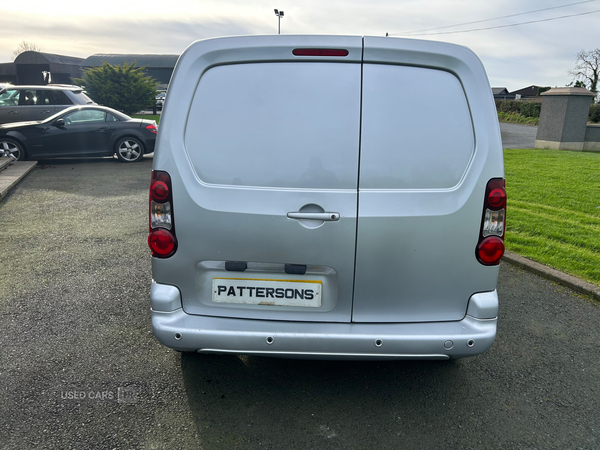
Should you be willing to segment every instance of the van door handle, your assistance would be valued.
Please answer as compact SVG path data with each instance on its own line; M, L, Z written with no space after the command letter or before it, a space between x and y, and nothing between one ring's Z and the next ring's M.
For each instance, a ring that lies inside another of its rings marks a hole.
M324 212L320 213L310 212L302 213L304 212L289 212L287 215L288 218L295 219L307 219L311 220L332 221L338 221L340 218L340 214L332 212Z

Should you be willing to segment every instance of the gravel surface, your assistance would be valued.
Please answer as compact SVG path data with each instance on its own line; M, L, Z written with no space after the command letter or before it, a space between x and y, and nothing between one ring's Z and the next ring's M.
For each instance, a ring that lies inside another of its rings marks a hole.
M0 433L0 449L56 448L61 449L167 449L190 448L411 449L600 449L600 308L595 302L508 264L501 265L499 288L501 303L498 339L488 352L475 358L446 362L340 362L287 360L252 357L181 355L162 346L152 336L149 311L150 259L146 245L148 188L152 160L126 165L111 159L43 161L0 205Z

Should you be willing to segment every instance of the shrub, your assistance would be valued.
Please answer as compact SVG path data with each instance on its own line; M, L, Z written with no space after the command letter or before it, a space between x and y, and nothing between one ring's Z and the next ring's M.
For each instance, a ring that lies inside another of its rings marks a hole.
M526 117L537 118L540 116L541 108L541 102L537 101L509 100L496 100L496 105L497 111L509 114L517 114Z
M75 79L76 83L84 86L94 101L102 105L110 107L128 114L132 114L141 110L146 107L150 107L155 103L156 88L157 82L143 73L143 68L137 68L134 63L128 64L126 63L122 66L113 66L105 62L103 66L85 69L82 79Z
M535 102L525 102L521 104L520 113L522 115L526 117L532 117L537 118L540 116L541 108L541 103Z
M496 100L496 105L497 111L507 113L515 113L519 114L520 112L520 106L519 102L510 100Z

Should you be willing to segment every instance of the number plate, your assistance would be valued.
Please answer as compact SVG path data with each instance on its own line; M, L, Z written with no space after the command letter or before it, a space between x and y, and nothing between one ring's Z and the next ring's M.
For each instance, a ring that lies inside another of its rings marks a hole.
M294 280L245 279L237 278L213 278L213 284L212 301L218 303L250 304L259 305L286 306L320 307L322 298L322 282L311 280L302 281Z

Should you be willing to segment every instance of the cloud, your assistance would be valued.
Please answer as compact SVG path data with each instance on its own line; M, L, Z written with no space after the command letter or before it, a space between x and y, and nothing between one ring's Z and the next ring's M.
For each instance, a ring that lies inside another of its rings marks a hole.
M0 37L0 60L12 61L12 49L16 49L19 43L23 40L34 42L40 46L43 52L85 57L95 53L158 53L179 54L195 40L219 36L256 34L257 27L244 21L204 20L129 20L123 19L108 21L100 21L91 26L85 21L75 18L55 24L52 20L41 23L31 30L27 25L28 20L21 17L11 21L3 26L3 36L19 36L11 39ZM29 29L27 33L22 32Z
M41 4L37 10L45 19L35 21L35 27L31 26L30 15L23 11L33 9L35 2L22 1L5 6L0 44L0 62L11 61L13 51L22 40L36 42L45 52L84 57L97 53L156 53L179 54L194 40L211 37L252 34L274 34L278 28L273 6L286 12L280 26L284 34L340 34L385 36L386 31L390 33L439 27L545 8L563 3L544 0L505 0L501 2L475 2L471 0L374 0L368 3L354 0L295 0L278 0L275 4L266 0L205 0L198 2L171 0L168 5L150 0L143 7L118 0L106 0L99 12L96 2L81 0L72 17L58 12L52 4ZM468 46L482 59L492 85L505 86L512 90L532 84L560 86L571 81L567 71L575 65L575 55L579 50L598 48L597 29L599 13L553 21L470 33L414 37L429 40L438 40ZM592 10L600 7L591 3L460 27L465 29L521 22Z

